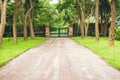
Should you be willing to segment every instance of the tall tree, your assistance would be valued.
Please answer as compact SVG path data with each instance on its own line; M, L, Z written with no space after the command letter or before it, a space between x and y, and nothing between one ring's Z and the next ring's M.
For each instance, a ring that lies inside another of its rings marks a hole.
M31 10L32 11L28 14L28 18L30 25L30 34L31 38L34 38L35 37L34 33L33 24L32 15L31 15L33 11ZM30 0L30 7L32 7L33 9L32 0Z
M99 32L103 34L101 35L105 37L107 36L108 29L108 25L110 18L110 6L107 0L100 0L100 10L101 20L101 24L100 28L101 32Z
M14 44L17 44L17 27L16 29L17 25L17 20L18 12L18 8L19 0L15 0L14 13L13 26L13 34Z
M1 17L0 30L0 48L2 45L2 41L5 27L6 23L6 14L7 2L9 0L3 0L5 1L1 0L0 0L1 12Z
M81 37L84 38L85 37L84 32L85 27L84 24L84 19L83 21L84 15L84 9L82 9L86 7L82 6L81 5L79 1L80 0L76 0L78 13L79 19L81 25L80 26L81 30L80 28L81 32ZM83 0L83 2L84 2L84 1Z
M87 37L88 29L90 21L90 19L93 13L94 7L93 1L89 0L88 1L82 0L76 0L77 8L79 19L80 23L81 33L82 38L83 38Z
M27 40L27 28L26 24L27 26L26 19L24 12L22 0L20 0L20 8L21 12L24 25L23 33L24 35L24 40Z
M65 0L63 1L58 3L57 6L58 13L56 14L60 14L59 18L60 18L60 20L58 20L58 22L59 24L61 19L61 21L63 23L63 27L64 25L67 26L71 25L71 26L75 23L77 19L75 19L76 15L75 2L73 0L69 1L70 0ZM56 18L55 22L57 20Z
M109 31L109 45L112 46L114 45L114 33L115 23L116 15L115 2L114 0L109 0L109 2L111 10L111 18L112 18Z
M95 0L95 29L96 41L99 42L99 0Z
M23 5L22 7L23 4L21 0L20 1L20 8L22 13L22 17L24 24L24 40L27 40L28 36L27 29L27 19L29 14L33 8L33 6L32 6L27 10L24 12ZM29 3L29 0L25 0L26 5L30 4ZM30 1L31 3L31 0ZM25 12L26 12L26 13L25 14Z

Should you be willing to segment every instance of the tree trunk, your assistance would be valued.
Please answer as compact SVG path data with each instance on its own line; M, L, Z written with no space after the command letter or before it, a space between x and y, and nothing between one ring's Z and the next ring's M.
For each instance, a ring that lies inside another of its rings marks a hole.
M24 23L24 40L27 40L28 36L27 29L27 18L25 18Z
M84 34L84 25L82 21L81 20L80 24L81 36L84 40L85 35Z
M33 10L31 10L31 13L29 11L28 18L30 25L30 34L31 38L34 38L35 37L34 33L33 24L33 16L31 14L33 14ZM30 6L32 9L33 6L31 0L30 1ZM27 9L29 9L29 6L27 4Z
M76 0L76 3L78 8L77 9L80 21L81 34L82 38L86 38L87 37L88 29L90 21L86 22L86 20L90 20L91 15L92 16L94 8L95 5L92 6L91 9L90 6L88 7L86 4L86 1L85 0L81 0L81 3L80 0ZM89 10L90 10L88 14L88 12L87 9L88 11L88 8L90 8Z
M32 5L26 12L26 13L25 15L22 7L22 1L20 0L20 7L22 14L22 16L24 24L24 40L27 40L28 36L26 35L28 34L27 31L27 18L30 12L33 8ZM27 0L26 1L27 6L28 5ZM31 3L31 0L30 1Z
M103 37L104 31L104 24L102 22L100 25L100 33L99 31L101 37L102 35Z
M27 40L27 27L26 24L27 26L26 22L27 18L26 20L25 16L22 4L22 0L20 0L20 6L22 17L24 25L23 31L24 39L25 40Z
M5 27L6 21L6 12L7 4L7 0L1 1L3 0L0 0L0 5L1 3L0 7L1 5L1 18L0 31L0 47L2 47L2 41Z
M34 32L32 21L31 14L29 12L28 17L28 18L30 25L30 34L31 38L34 38L35 37Z
M87 39L88 34L87 36L88 33L88 29L90 21L90 18L93 14L94 8L94 4L93 7L91 9L90 13L87 18L88 21L85 25L85 36Z
M88 28L89 27L85 27L85 38L87 38Z
M17 27L16 29L17 25L17 21L18 11L18 6L19 0L15 0L14 15L13 24L13 34L14 44L17 44Z
M101 17L100 30L102 32L99 32L103 34L103 8L102 7L100 8L101 10L100 15L101 13ZM102 5L102 1L101 3L101 7ZM105 16L105 13L104 14Z
M2 0L0 0L0 12L2 9Z
M80 13L80 7L79 0L76 0L77 8L79 18L80 24L80 28L81 32L80 30L81 34L81 37L84 38L85 37L84 34L84 28L83 17L82 19L83 14Z
M111 22L109 32L109 45L112 46L114 45L114 31L115 25L116 13L114 0L111 0L110 2L111 14L112 19Z
M86 23L85 30L85 38L87 38L88 34L87 36L88 32L89 23Z
M83 29L82 33L83 31L82 35L84 36L81 37L85 38L86 37L85 34L85 29L86 25L85 18L85 10L84 9L80 10L82 11L81 15L82 14L81 16L83 25L82 27Z
M98 23L99 19L99 11L98 13L99 9L99 0L95 0L95 29L96 41L99 42L99 23L98 25L99 21Z
M108 28L108 24L110 15L107 15L107 17L104 24L103 36L106 37L107 35L107 31L109 30L107 30Z

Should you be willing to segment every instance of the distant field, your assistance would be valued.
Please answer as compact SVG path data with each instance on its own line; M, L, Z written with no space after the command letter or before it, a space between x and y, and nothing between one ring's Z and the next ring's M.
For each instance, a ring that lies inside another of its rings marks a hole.
M41 43L47 39L42 37L38 37L34 39L29 38L27 41L22 40L24 39L22 38L18 38L18 44L16 45L13 44L13 39L11 38L8 42L8 38L4 38L3 41L3 46L4 47L0 48L0 68L2 66L7 62L12 59L13 59L19 55L23 52L35 46L36 45Z
M100 42L98 43L95 42L95 38L93 37L88 37L87 39L83 39L79 37L73 37L73 41L74 40L82 45L83 45L87 47L100 56L102 57L100 58L103 58L105 60L111 65L117 68L118 69L120 69L120 41L115 41L115 46L113 47L109 47L108 44L108 38L100 38Z

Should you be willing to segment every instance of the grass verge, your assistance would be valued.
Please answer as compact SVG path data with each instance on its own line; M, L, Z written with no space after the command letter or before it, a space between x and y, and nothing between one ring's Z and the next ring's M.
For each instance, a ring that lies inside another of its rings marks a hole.
M120 41L115 41L115 46L111 47L109 47L108 42L108 38L104 38L102 37L100 38L100 42L99 43L95 42L95 38L93 37L88 37L87 39L83 39L79 37L73 37L73 41L74 40L82 45L83 45L88 48L90 49L98 55L105 60L111 65L116 68L120 70Z
M2 66L7 62L15 58L23 52L35 46L36 45L41 43L47 39L42 37L41 37L37 37L34 39L29 38L27 41L22 40L24 39L22 38L18 38L18 44L16 45L13 44L13 39L11 38L8 42L8 38L4 38L3 41L3 45L1 49L0 47L0 68Z

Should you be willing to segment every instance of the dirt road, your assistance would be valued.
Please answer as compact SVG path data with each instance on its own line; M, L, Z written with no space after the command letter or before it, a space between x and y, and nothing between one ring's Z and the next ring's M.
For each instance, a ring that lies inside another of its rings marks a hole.
M5 66L0 69L0 80L120 80L120 71L117 70L111 67L104 61L103 60L88 49L82 46L81 46L72 40L68 38L52 38L45 41L42 45L38 45L38 46L34 48L29 50L15 59L10 62Z

